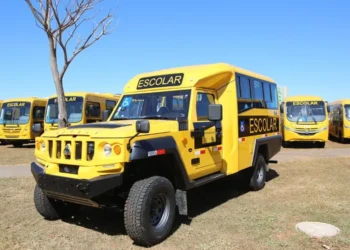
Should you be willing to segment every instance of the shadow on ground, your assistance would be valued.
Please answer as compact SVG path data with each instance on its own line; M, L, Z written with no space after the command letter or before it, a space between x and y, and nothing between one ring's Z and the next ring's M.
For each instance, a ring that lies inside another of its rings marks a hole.
M177 215L173 230L173 234L183 224L190 225L193 218L194 218L210 210L223 204L228 201L239 197L249 192L246 180L243 173L231 176L225 178L192 190L188 191L188 208L189 216L178 216ZM77 215L75 215L68 219L62 220L65 222L76 225L102 233L109 235L126 235L124 224L123 212L114 210L90 208L91 207L82 207ZM278 173L271 168L267 177L267 182L279 177Z

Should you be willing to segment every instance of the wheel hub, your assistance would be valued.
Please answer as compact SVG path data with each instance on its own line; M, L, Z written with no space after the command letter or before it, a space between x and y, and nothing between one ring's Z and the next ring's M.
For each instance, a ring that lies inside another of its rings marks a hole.
M166 196L165 194L157 194L152 200L150 212L150 217L151 225L157 230L158 230L162 229L165 225L168 219L170 211L170 202Z

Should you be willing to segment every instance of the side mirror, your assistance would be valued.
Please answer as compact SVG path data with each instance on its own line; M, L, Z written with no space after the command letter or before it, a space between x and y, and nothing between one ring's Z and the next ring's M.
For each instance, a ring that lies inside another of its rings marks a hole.
M108 110L104 110L106 111L103 111L102 116L102 121L107 121L109 117L110 113Z
M35 133L40 133L42 131L42 127L40 123L35 123L32 127L32 131Z
M280 108L280 113L284 113L284 103L281 103Z
M140 121L136 121L136 132L139 133L149 133L150 129L150 124L148 120L138 120Z
M210 104L208 109L208 117L209 121L217 122L222 120L223 116L222 109L222 105L220 104Z

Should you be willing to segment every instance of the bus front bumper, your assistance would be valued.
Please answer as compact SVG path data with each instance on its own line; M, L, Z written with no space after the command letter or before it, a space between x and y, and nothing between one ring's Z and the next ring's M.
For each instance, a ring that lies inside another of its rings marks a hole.
M328 140L329 135L328 134L328 130L324 130L324 131L316 133L312 133L306 134L308 133L303 133L303 134L292 131L285 131L284 133L283 140L287 142L327 142Z
M89 206L99 207L99 204L95 201L93 199L109 191L122 185L123 181L122 174L113 174L99 177L87 180L78 179L70 178L65 177L46 174L44 168L39 164L35 162L31 162L31 171L38 185L45 195L52 198L59 200L76 203Z

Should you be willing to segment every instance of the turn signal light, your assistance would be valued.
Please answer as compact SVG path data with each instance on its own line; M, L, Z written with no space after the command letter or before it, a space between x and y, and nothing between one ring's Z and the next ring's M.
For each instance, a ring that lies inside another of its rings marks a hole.
M115 145L113 149L115 154L118 155L120 154L122 149L121 149L120 145Z

